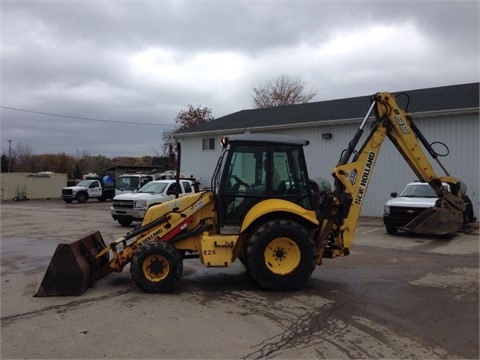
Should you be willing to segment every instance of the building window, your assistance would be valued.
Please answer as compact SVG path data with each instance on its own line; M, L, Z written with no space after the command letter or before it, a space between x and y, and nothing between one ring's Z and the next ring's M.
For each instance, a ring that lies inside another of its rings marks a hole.
M215 138L205 138L203 139L202 140L202 150L215 150Z

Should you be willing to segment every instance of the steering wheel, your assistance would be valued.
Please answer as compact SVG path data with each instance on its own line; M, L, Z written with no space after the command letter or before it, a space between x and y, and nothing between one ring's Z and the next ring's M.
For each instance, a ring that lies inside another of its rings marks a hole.
M236 184L242 185L248 188L249 186L249 184L245 182L241 179L235 175L232 175L233 179L238 183Z

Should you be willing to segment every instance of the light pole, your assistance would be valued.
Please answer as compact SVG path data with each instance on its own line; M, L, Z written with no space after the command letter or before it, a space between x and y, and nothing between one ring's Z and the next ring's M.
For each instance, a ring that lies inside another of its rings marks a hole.
M9 144L9 154L8 169L9 174L11 170L11 159L12 161L11 152L11 144L12 140L8 140Z

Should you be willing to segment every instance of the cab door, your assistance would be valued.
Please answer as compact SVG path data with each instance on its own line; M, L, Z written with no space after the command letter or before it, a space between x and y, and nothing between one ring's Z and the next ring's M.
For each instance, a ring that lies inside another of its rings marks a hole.
M102 193L102 189L99 181L95 180L89 185L88 192L90 197L101 197Z

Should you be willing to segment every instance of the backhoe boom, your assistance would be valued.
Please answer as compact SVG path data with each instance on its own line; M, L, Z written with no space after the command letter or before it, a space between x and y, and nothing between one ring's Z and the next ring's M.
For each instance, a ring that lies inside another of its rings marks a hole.
M412 117L398 105L394 95L383 91L373 96L371 106L361 125L346 149L339 163L332 172L335 182L335 189L332 204L336 216L325 214L323 229L332 228L330 232L320 231L317 243L325 243L329 242L324 250L320 248L316 258L317 263L321 263L321 257L326 256L331 257L347 255L353 243L355 229L375 164L382 144L387 135L420 181L428 182L440 198L439 206L428 210L428 214L425 214L406 226L412 232L443 235L459 230L463 224L463 212L465 208L460 193L460 180L448 175L439 177L436 173L422 148L421 143L438 162L437 156L417 127L413 124ZM371 131L359 150L354 151L363 133L365 125L372 111L375 111L375 120L372 126ZM452 190L451 194L441 183L449 183ZM350 162L350 156L355 155Z

